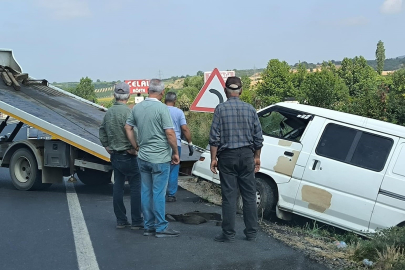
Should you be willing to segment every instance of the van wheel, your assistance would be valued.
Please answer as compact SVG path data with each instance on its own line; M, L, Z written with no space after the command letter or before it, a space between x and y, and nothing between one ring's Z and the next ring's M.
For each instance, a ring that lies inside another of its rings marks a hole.
M82 183L88 185L105 185L111 183L112 170L108 172L90 169L80 170L80 168L77 172L77 175Z
M40 190L48 188L52 184L48 183L42 183L42 172L38 168L37 162L35 157L30 150L25 148L21 148L14 152L11 158L9 168L11 178L13 184L17 189L22 190Z
M264 218L269 219L274 216L275 211L274 211L276 203L276 192L274 188L265 180L258 175L256 178L256 200L258 212L258 216L261 217L263 216ZM237 207L238 213L243 214L243 202L242 197L239 192L237 203Z

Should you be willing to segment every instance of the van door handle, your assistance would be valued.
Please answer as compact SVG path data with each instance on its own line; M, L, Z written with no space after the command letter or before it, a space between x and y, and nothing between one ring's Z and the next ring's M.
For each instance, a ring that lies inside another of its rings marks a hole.
M312 170L315 170L316 169L316 165L317 165L319 161L317 160L315 160L312 167Z
M292 152L286 151L285 150L284 155L291 157L295 156L294 155L294 153Z

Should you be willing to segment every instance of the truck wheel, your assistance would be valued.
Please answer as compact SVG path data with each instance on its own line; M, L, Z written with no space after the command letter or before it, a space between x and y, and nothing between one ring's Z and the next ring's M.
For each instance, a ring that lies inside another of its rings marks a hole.
M256 199L258 212L258 216L261 217L263 216L264 218L269 219L273 216L276 203L276 192L272 186L265 180L257 176L256 179ZM238 213L243 214L243 202L242 197L239 192L237 203L237 207Z
M14 152L11 158L9 167L11 179L13 184L17 189L22 190L39 190L48 188L52 184L46 183L42 183L42 172L38 168L37 162L35 157L30 150L25 148L21 148Z
M108 172L90 169L80 170L80 168L77 172L77 175L82 183L88 185L105 185L111 183L111 180L112 170Z

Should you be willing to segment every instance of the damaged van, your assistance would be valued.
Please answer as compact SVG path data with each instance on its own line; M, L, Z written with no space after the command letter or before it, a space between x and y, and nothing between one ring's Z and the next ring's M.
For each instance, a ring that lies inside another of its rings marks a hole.
M316 107L291 103L279 103L260 110L258 114L262 127L264 140L261 156L261 170L256 174L257 186L257 201L259 215L269 216L274 212L279 218L289 220L293 213L362 234L373 232L379 228L405 225L405 127L368 118ZM193 166L193 174L219 184L219 175L210 172L210 156L207 150Z

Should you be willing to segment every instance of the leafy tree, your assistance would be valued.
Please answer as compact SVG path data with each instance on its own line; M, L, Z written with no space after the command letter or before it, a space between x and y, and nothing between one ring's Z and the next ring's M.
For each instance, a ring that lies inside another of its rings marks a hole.
M389 102L388 107L388 120L396 124L405 125L405 69L402 69L395 72L390 76L389 80L391 81L389 86L390 90L388 97Z
M261 75L261 80L258 84L256 90L261 104L259 106L263 107L278 102L282 101L285 97L295 97L295 91L294 86L292 82L292 74L290 71L290 67L287 62L284 61L282 62L277 59L273 59L269 61L267 67L263 71Z
M301 86L301 85L305 80L308 74L307 67L305 63L305 62L303 63L299 63L297 66L296 72L293 74L292 79L293 84L295 88L295 89L299 90Z
M95 89L91 79L87 77L80 79L80 83L77 86L72 92L74 94L78 96L93 102L97 102L96 101Z
M202 71L198 71L196 75L199 76L203 77L204 76L204 72Z
M250 90L251 85L251 81L250 77L249 77L245 75L241 77L242 85L243 90Z
M384 43L380 40L379 40L376 51L375 56L376 54L377 70L378 74L380 74L381 76L383 69L384 71L385 54L385 52Z
M98 79L95 81L99 83L100 81L100 79Z
M305 79L302 83L299 98L300 103L326 108L333 108L340 102L345 102L348 98L348 90L342 79L329 68L327 64L321 67L321 71L308 74Z
M183 87L194 87L198 89L199 90L201 89L204 83L204 81L203 77L199 76L194 76L192 77L188 77L184 79Z
M350 95L354 97L360 96L363 89L372 87L376 87L378 82L378 78L376 72L367 64L367 60L361 56L352 59L344 58L341 64L341 68L337 71L340 77L342 78L349 90Z

